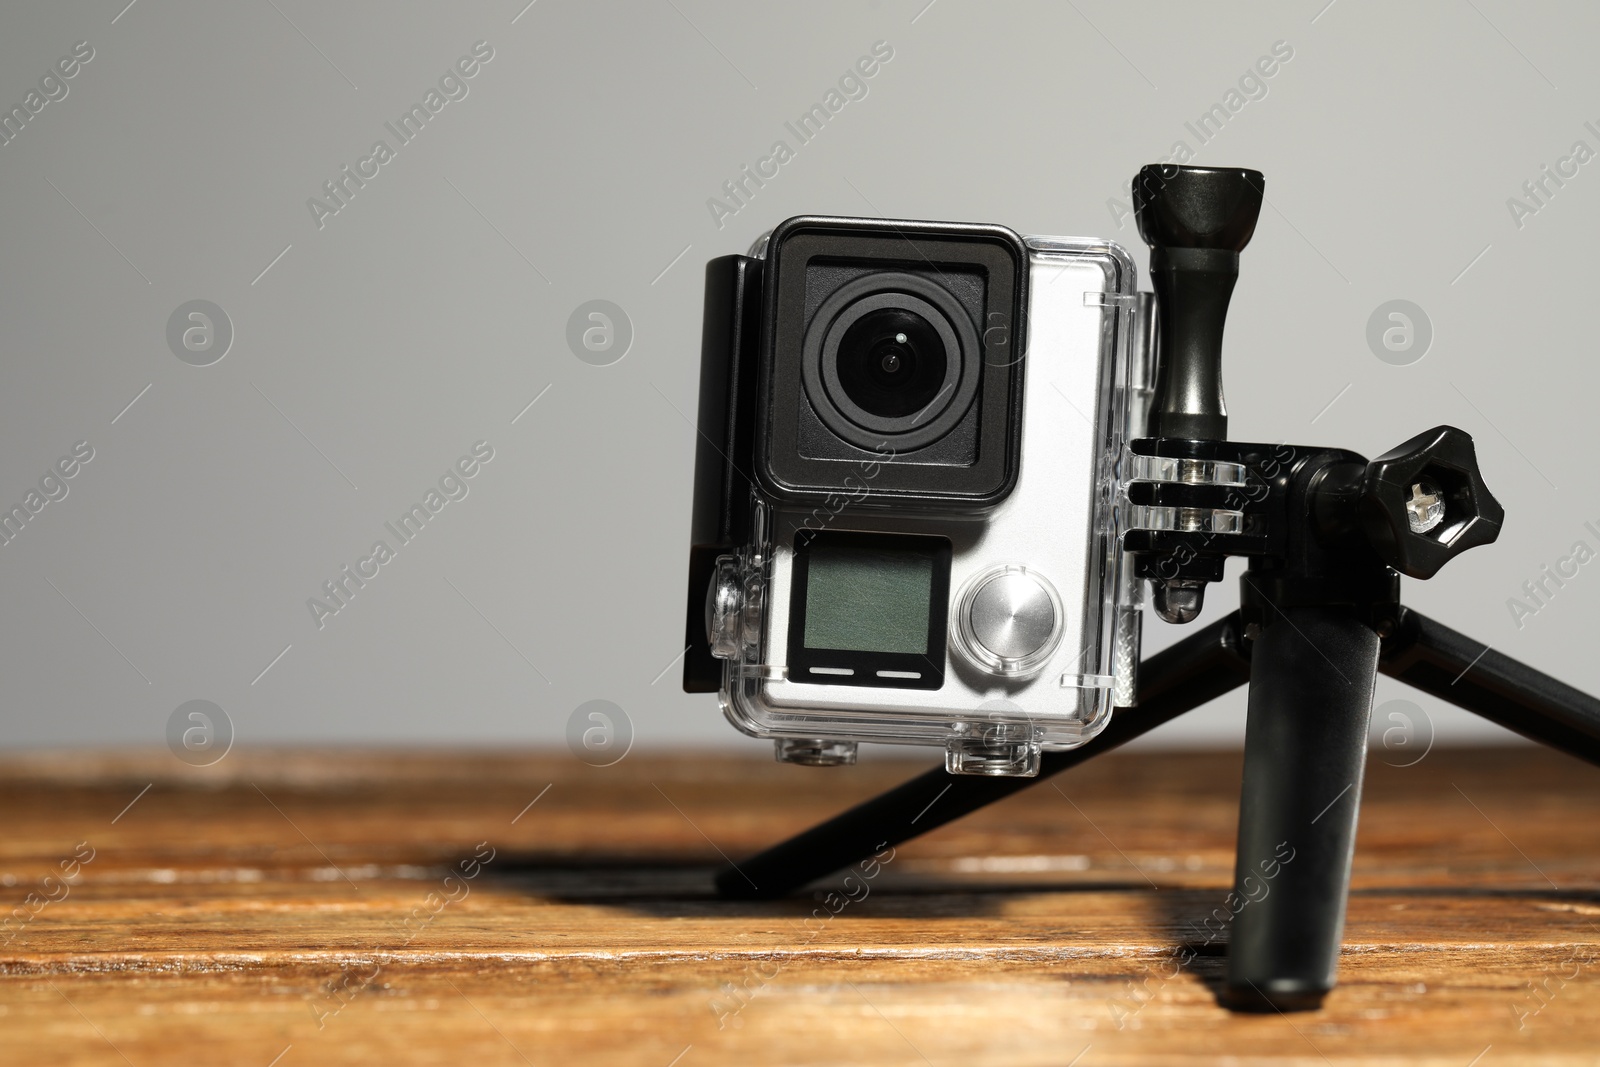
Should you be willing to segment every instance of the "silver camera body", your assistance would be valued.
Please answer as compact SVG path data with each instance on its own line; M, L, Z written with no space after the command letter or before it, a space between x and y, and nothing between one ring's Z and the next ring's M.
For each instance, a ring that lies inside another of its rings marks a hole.
M1142 435L1152 367L1148 306L1136 293L1133 260L1117 245L1097 240L1019 236L1004 227L801 216L779 226L746 257L722 257L708 266L684 688L718 691L726 717L748 735L775 739L779 759L819 765L853 762L860 742L942 746L950 773L1032 775L1043 751L1077 747L1101 731L1115 706L1131 704L1139 653L1141 585L1120 545L1126 442Z

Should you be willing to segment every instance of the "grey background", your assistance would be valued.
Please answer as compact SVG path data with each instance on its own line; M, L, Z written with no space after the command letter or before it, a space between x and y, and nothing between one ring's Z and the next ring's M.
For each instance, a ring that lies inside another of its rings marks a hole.
M80 39L96 56L0 155L0 503L16 503L58 457L86 438L96 456L0 555L0 742L9 746L161 742L175 707L202 698L227 710L239 743L562 743L573 708L611 699L632 717L636 746L743 744L709 699L677 691L702 265L801 211L1001 222L1027 233L1104 235L1145 256L1131 221L1112 210L1139 165L1158 159L1280 39L1295 53L1194 160L1264 170L1269 198L1232 307L1225 381L1237 439L1339 444L1373 455L1441 421L1467 428L1510 518L1502 541L1407 589L1409 603L1578 686L1600 691L1595 622L1600 562L1590 564L1519 630L1506 601L1596 524L1593 236L1600 221L1600 162L1590 163L1519 229L1506 202L1579 139L1600 150L1600 72L1591 58L1600 12L1581 4L1325 2L1215 5L979 4L954 0L788 5L675 0L318 4L99 0L6 7L0 18L0 102L9 109ZM319 631L305 604L480 439L496 451L469 489ZM816 139L719 230L706 201L769 147L879 39L895 54ZM495 58L321 230L306 206L479 40ZM636 335L626 357L607 367L580 362L565 343L568 315L592 298L624 307ZM1424 307L1435 335L1427 357L1407 367L1380 362L1365 342L1369 314L1393 298ZM235 339L220 363L191 367L167 348L168 315L193 298L225 308ZM1235 741L1243 698L1222 701L1157 739ZM1418 696L1442 741L1493 736L1491 730ZM1213 591L1207 619L1237 602L1231 583ZM1152 622L1150 648L1183 635ZM1381 681L1379 703L1404 693Z

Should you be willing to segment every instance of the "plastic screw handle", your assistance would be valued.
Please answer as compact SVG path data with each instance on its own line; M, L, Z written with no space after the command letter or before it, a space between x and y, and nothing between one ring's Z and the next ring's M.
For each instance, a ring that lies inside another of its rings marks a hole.
M1255 170L1156 165L1147 165L1132 184L1138 230L1151 249L1150 270L1158 301L1159 374L1153 411L1153 428L1158 437L1223 440L1227 435L1221 373L1221 346L1227 309L1238 274L1238 257L1253 235L1264 195L1264 177Z
M1360 510L1362 528L1382 561L1411 578L1431 578L1444 564L1467 549L1496 541L1504 520L1504 509L1487 488L1480 472L1471 435L1454 427L1441 425L1416 436L1368 463L1363 480Z

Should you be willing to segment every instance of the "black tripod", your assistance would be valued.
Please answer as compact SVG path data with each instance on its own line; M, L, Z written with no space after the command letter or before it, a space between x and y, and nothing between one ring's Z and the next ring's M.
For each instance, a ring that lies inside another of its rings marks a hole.
M1316 1008L1334 983L1349 883L1375 676L1380 671L1540 742L1600 765L1600 701L1399 605L1399 575L1428 579L1456 554L1497 538L1504 512L1482 481L1469 435L1449 426L1428 431L1371 462L1345 450L1228 442L1219 368L1223 325L1242 250L1254 232L1265 182L1256 171L1150 165L1133 183L1140 233L1149 244L1159 317L1159 371L1150 438L1132 442L1132 453L1171 462L1144 466L1151 478L1133 483L1129 499L1151 520L1123 535L1140 577L1151 581L1157 613L1170 622L1191 622L1199 613L1206 584L1220 580L1228 555L1248 556L1239 610L1142 663L1136 707L1116 711L1103 733L1076 750L1043 754L1040 778L1058 774L1248 682L1250 689L1233 901L1251 901L1233 911L1227 981L1229 1006L1243 1010ZM717 890L726 897L773 898L1028 787L1037 779L950 776L939 767L719 874Z

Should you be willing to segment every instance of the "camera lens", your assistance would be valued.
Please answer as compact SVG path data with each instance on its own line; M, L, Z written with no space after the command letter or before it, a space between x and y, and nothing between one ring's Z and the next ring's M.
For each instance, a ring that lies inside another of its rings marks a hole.
M850 400L868 413L891 420L918 414L937 400L945 385L948 362L943 341L928 319L908 309L891 307L872 311L858 319L844 332L837 349L837 372L842 390Z
M945 436L962 421L975 399L982 368L979 340L970 315L950 291L926 277L899 271L885 271L861 276L832 292L819 307L807 329L802 367L806 390L816 414L833 434L863 449L905 451L923 448Z

